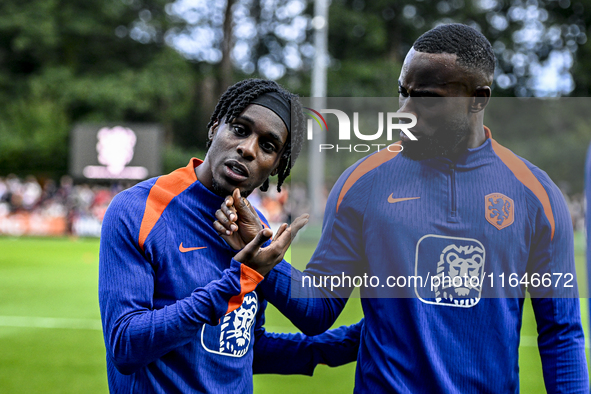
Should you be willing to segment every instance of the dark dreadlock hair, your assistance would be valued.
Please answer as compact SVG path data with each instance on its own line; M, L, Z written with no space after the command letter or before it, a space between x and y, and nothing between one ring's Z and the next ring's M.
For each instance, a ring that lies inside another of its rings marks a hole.
M455 54L457 57L458 64L471 69L481 70L490 75L494 74L495 62L495 56L491 45L485 36L473 28L462 24L448 24L438 26L420 36L413 45L414 49L420 52L437 54L442 53Z
M283 159L278 170L278 179L277 190L281 192L281 186L289 174L291 169L300 153L303 144L305 119L301 105L298 99L298 96L288 91L273 81L261 79L248 79L239 82L229 87L223 94L218 102L207 126L208 131L215 122L220 120L225 117L225 123L229 123L242 113L251 102L256 98L265 93L276 92L291 102L291 111L292 115L291 122L292 129L288 136L287 142L283 153L281 159ZM267 191L269 186L269 179L267 179L259 189L263 191ZM208 149L212 142L208 140L206 146Z

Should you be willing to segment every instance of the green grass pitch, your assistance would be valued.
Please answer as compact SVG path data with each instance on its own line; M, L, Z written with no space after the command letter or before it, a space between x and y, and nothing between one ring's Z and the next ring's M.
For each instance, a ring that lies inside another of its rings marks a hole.
M106 378L105 357L97 298L98 256L99 242L94 239L72 239L16 238L0 237L0 393L108 393ZM256 394L279 392L283 394L307 392L340 393L353 392L355 363L340 368L317 367L314 377L265 375L255 376L254 385ZM521 393L544 393L540 361L535 341L536 329L530 303L526 300L520 352ZM267 327L270 331L293 332L297 329L271 306L267 310ZM362 317L359 299L351 299L335 325L352 324ZM580 283L585 281L583 237L577 233L576 256ZM588 334L587 299L582 301L583 320ZM298 248L304 255L313 252L311 247L305 250ZM303 261L307 256L294 256L296 261Z

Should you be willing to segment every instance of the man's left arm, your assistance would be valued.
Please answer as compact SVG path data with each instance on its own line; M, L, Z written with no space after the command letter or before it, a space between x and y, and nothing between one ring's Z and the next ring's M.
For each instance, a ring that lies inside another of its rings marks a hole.
M551 277L552 284L548 287L541 286L529 288L538 329L538 345L541 358L546 389L548 393L589 393L589 382L585 351L585 342L581 319L575 268L573 230L569 212L563 197L558 188L544 175L538 177L548 194L552 213L551 217L541 209L538 210L533 223L535 227L528 269L530 274L537 273L541 276ZM551 222L553 218L554 227Z
M353 325L336 328L315 336L308 336L301 333L271 333L266 331L264 327L264 313L266 301L262 302L255 330L253 373L258 374L298 374L312 376L315 368L319 364L324 364L333 367L343 365L356 360L358 352L361 333L364 323L364 319Z

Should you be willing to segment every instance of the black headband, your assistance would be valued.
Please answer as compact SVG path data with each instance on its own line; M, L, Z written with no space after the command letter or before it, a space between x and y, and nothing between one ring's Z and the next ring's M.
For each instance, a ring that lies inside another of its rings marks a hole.
M271 110L275 113L281 118L285 125L289 133L291 132L291 105L290 100L285 98L277 92L268 92L259 96L250 102L250 104L256 104L267 108Z

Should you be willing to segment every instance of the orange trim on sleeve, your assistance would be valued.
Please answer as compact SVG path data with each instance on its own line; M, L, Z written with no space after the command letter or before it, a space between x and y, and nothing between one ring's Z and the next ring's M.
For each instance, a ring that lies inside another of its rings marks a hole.
M349 176L340 192L336 207L336 212L338 212L339 207L346 194L355 183L359 179L368 172L376 168L386 162L394 158L400 151L391 152L387 149L388 147L369 157L361 163L359 165ZM396 145L400 145L400 141L399 141L389 146Z
M523 161L518 158L515 154L492 139L491 140L493 149L497 155L513 173L522 184L533 192L542 204L545 214L551 226L551 240L553 239L555 228L555 222L548 194L540 182Z
M237 309L243 304L244 296L254 290L258 284L265 278L256 271L249 267L241 263L240 280L240 286L241 290L239 294L235 296L231 297L228 303L228 308L225 314L227 314Z
M140 228L138 243L143 252L144 249L144 243L153 228L165 209L172 199L181 193L198 179L195 173L195 168L203 162L200 159L192 158L187 166L176 170L169 174L159 177L151 189L148 196L145 209Z

